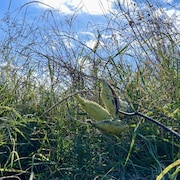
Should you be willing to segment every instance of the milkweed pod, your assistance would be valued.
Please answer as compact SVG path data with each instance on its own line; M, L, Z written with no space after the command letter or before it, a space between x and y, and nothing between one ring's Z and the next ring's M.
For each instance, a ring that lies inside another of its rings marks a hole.
M125 112L131 112L132 111L130 105L129 106L128 102L124 101L119 98L119 110ZM119 112L118 114L120 118L123 118L124 116L125 115Z
M114 120L110 119L111 120L104 120L96 122L91 122L92 126L93 126L97 128L103 132L107 133L116 134L116 135L120 134L126 130L128 126L123 122L120 120L116 120L118 119Z
M101 95L100 93L102 101L105 107L108 111L113 117L113 118L117 118L119 107L119 101L118 97L115 92L113 88L112 88L104 79L100 80L101 88Z
M81 105L82 109L86 111L91 117L92 118L95 120L100 121L100 120L111 119L112 117L108 111L101 106L95 102L88 100L85 99L78 95L75 95L75 97L79 104Z

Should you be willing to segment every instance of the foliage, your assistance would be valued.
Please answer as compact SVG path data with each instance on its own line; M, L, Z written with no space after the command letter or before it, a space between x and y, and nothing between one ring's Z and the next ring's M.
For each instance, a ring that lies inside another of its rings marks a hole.
M69 30L73 24L73 19L66 24L56 19L56 11L48 10L30 24L25 23L26 10L22 21L12 18L10 14L5 15L1 22L1 29L3 37L0 48L1 53L0 58L0 124L0 173L1 178L28 179L123 179L154 179L169 165L179 161L180 155L180 149L179 140L169 134L150 122L137 117L131 119L127 118L121 119L131 126L128 130L117 136L103 133L84 121L90 117L81 108L73 95L77 91L88 99L103 105L99 97L100 82L98 78L102 77L113 83L115 90L122 99L128 101L133 109L152 117L162 123L180 133L180 75L178 31L173 23L167 25L163 19L152 16L148 19L132 19L133 15L118 2L119 14L115 15L112 13L105 31L111 34L115 38L102 39L103 30L94 32L97 37L97 44L91 49L82 42L75 38L74 33L64 30L67 25ZM164 175L164 179L178 178L179 167L173 166ZM66 47L65 40L73 42L75 46ZM123 33L120 37L124 44L119 45L118 33ZM148 12L152 12L152 7L147 5ZM100 47L100 41L104 42L104 48ZM137 14L145 12L142 8L142 12L132 11ZM102 51L107 52L104 58ZM125 27L120 25L121 19Z

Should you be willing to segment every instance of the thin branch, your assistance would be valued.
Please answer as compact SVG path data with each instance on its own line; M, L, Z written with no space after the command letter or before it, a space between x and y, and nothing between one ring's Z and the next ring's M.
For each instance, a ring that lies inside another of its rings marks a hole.
M150 121L161 127L170 133L174 136L176 136L179 140L180 138L180 134L179 134L173 130L169 128L163 124L155 120L154 119L147 116L139 112L128 113L123 111L118 110L120 111L119 112L125 115L129 116L133 116L137 115L142 117L145 118L145 119Z
M56 103L44 112L39 116L41 117L49 112L53 109L58 105L61 104L61 103L69 98L74 96L79 93L86 92L87 92L87 90L81 90L83 91L78 91L69 95ZM90 91L88 91L88 92L89 92Z

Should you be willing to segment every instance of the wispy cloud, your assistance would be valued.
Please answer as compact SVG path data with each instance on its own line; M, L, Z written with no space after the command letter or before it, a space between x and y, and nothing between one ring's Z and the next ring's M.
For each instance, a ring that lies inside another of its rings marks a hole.
M81 12L94 15L100 15L107 14L111 11L113 11L114 0L55 0L57 1L49 0L40 0L39 6L45 8L49 8L49 7L45 5L46 4L56 9L65 14L72 14L75 12ZM42 2L43 4L41 4Z
M165 9L165 11L169 18L168 20L171 22L172 22L176 25L179 30L180 27L180 10L172 9L167 10L169 9Z
M94 40L90 40L86 42L86 46L92 49L94 48L97 43L97 40L95 38ZM103 47L104 45L104 43L100 41L99 43L99 47Z

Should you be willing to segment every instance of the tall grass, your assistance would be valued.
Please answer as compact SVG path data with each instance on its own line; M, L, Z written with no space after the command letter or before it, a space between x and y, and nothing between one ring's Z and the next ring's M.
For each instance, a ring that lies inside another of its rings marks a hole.
M51 10L45 11L39 19L34 19L33 24L26 24L25 21L15 20L9 15L0 20L10 33L4 32L5 37L1 44L0 96L0 179L120 179L154 179L170 164L177 161L180 157L180 149L179 140L154 124L138 117L123 120L130 126L129 130L118 136L104 134L90 125L85 123L86 119L90 118L81 108L73 97L73 93L78 92L87 98L102 104L99 95L99 82L98 78L102 77L114 83L114 87L121 98L128 101L135 111L139 111L153 118L180 133L179 127L180 111L179 56L178 42L175 35L178 31L173 25L171 30L156 27L151 25L159 19L153 19L139 23L129 24L129 29L131 33L129 38L123 37L124 44L119 45L116 38L102 39L103 32L114 34L120 31L125 35L127 30L120 26L119 19L130 21L128 15L121 4L117 4L119 8L119 17L112 15L105 30L96 31L97 42L93 48L88 48L85 44L74 37L73 33L64 31L63 23L56 20L56 11ZM164 175L164 179L178 178L178 167L174 166ZM65 40L73 42L76 46L67 48ZM150 29L147 34L141 30L143 25ZM100 47L100 41L104 43L104 47ZM107 54L103 57L102 49ZM167 25L161 21L163 27ZM14 28L10 25L14 22ZM56 51L52 47L56 45ZM73 21L69 26L73 26ZM156 36L152 36L154 32Z

